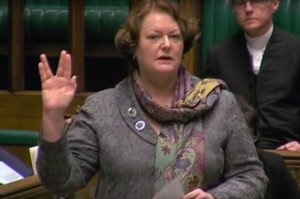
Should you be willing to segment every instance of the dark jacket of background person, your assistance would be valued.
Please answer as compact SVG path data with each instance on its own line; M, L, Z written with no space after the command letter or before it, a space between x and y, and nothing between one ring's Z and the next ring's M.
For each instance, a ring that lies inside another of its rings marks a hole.
M296 181L292 176L286 165L283 158L279 155L274 153L265 151L261 149L257 148L257 151L259 158L263 163L265 172L269 179L264 199L300 199L300 190L299 186ZM252 136L256 143L258 134L255 129L256 123L256 111L243 97L239 95L234 95L244 115Z

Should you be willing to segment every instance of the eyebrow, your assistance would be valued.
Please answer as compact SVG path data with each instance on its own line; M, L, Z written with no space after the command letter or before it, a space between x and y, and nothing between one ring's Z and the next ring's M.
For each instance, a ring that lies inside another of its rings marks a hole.
M146 30L148 31L161 32L159 33L164 32L164 31L159 30L151 28L151 29ZM176 32L177 34L177 32L181 33L181 31L178 27L178 29L171 30L170 33L172 33Z

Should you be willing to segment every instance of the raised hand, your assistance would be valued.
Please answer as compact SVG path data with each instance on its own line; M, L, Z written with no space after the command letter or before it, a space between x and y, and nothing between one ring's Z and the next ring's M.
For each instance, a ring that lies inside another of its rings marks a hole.
M38 64L41 82L42 92L43 111L45 112L49 111L51 112L53 111L58 113L62 113L66 110L74 96L76 89L77 85L76 80L76 76L72 76L71 61L71 56L65 51L61 51L60 57L58 66L56 74L54 76L49 65L45 54L41 54L40 59L40 63Z

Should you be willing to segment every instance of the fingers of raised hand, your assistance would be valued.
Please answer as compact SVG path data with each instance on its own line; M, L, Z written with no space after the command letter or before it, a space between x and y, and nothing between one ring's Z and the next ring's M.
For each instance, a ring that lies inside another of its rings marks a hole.
M40 77L41 78L41 82L43 82L47 80L48 79L53 76L53 75L50 68L45 54L41 54L40 57L40 61L38 65Z
M71 77L72 72L71 69L71 58L70 53L69 55L66 51L62 50L64 51L61 51L58 67L56 75L62 77L64 77L70 79Z
M76 76L72 76L71 81L71 85L73 90L76 91L77 85L77 80L76 82L77 77Z

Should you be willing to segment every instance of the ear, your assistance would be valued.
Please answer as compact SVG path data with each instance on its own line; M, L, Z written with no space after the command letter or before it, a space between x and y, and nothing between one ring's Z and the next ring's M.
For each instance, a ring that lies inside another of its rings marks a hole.
M273 0L271 1L272 5L273 12L276 12L278 9L280 5L280 0Z

